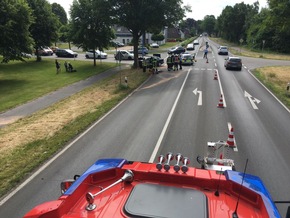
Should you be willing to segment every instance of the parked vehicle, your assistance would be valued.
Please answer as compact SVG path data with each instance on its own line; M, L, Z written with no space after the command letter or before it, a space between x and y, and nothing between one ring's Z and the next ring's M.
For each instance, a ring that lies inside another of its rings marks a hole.
M195 49L193 44L191 43L187 45L186 50L191 51L189 50L194 50Z
M169 50L168 49L168 54L180 54L185 52L185 48L184 48L180 46L172 48Z
M38 54L41 56L49 56L53 55L53 52L49 47L45 46L40 46L42 47L38 48ZM36 55L36 50L35 53Z
M242 62L241 58L237 57L229 57L225 59L225 61L224 65L226 69L234 69L241 70L242 68Z
M221 55L228 55L228 50L227 46L220 46L218 49L218 54Z
M183 54L181 54L182 65L193 65L194 63L194 55L185 53Z
M133 54L126 50L118 50L116 54L114 55L116 60L133 60L134 58L134 54Z
M159 67L164 64L164 59L160 57L156 56L149 56L151 57L147 57L143 58L145 59L147 69L148 68L152 68L153 66L153 60L156 60L157 64L157 67ZM143 62L144 60L141 60L140 68L141 67L143 67Z
M69 49L57 49L55 53L57 57L68 57L73 58L78 56L78 53L75 52Z
M115 47L124 47L125 46L124 43L122 43L118 41L112 41L112 45Z
M95 54L95 58L100 59L106 59L107 57L107 53L97 50L93 51L94 50L90 50L86 52L85 56L87 59L92 58L94 58L94 52Z
M138 54L139 54L143 55L141 54L146 55L150 52L149 51L146 47L138 47ZM129 50L129 52L133 54L134 53L133 50Z
M159 48L159 44L155 43L152 43L150 46L150 47L155 48Z

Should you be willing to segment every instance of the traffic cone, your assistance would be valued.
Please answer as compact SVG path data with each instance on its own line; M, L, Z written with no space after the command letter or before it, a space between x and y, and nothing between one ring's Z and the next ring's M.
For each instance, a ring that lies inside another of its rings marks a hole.
M217 71L218 70L215 70L214 79L214 80L218 80Z
M223 154L221 152L219 158L221 161L223 158ZM218 161L218 165L225 165L220 161Z
M222 93L219 101L219 105L218 103L217 107L222 108L224 108L223 101L223 96Z
M227 145L230 147L235 147L234 136L234 132L233 127L232 127L229 134L227 141Z

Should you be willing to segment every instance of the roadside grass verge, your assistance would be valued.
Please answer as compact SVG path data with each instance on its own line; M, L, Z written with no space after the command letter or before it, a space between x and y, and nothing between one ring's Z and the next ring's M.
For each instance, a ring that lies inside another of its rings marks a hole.
M275 67L271 67L259 68L254 70L253 73L275 96L288 108L290 109L290 90L288 91L286 90L287 86L287 85L290 81L290 66L273 66Z
M128 87L120 83L120 76L117 74L94 85L68 98L30 116L22 119L1 129L0 130L0 196L4 195L22 181L34 170L60 150L67 143L83 131L90 125L105 114L148 78L148 73L143 73L141 69L135 69L133 70L124 70L122 73L123 76L127 76L130 82Z
M93 67L93 62L88 61L68 60L78 72L69 73L65 72L64 64L64 60L57 59L61 64L61 73L56 74L55 59L47 59L43 58L41 62L36 62L34 58L26 61L28 62L17 62L17 61L6 64L1 64L0 73L0 112L2 112L15 107L24 103L42 96L46 94L68 85L100 73L117 65L115 63L101 62L97 61L97 66Z

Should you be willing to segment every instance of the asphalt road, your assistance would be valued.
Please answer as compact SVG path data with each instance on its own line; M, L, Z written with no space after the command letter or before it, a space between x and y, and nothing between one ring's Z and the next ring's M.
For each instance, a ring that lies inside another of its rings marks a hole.
M248 69L252 69L252 64L259 66L264 64L275 65L276 62L260 60L243 60L245 67L240 71L233 71L225 70L223 66L224 56L217 56L215 43L210 42L209 64L202 57L202 48L205 39L200 39L200 46L195 66L184 66L182 70L168 72L165 67L159 69L163 72L154 76L145 84L105 117L96 123L71 143L65 149L33 175L30 180L26 182L7 200L1 202L0 217L21 217L34 206L43 202L58 198L60 194L59 184L63 179L71 178L76 174L80 174L99 158L114 157L123 157L131 160L148 161L156 161L159 154L165 154L170 151L175 153L179 152L189 157L193 166L198 166L195 160L197 155L204 155L207 141L227 140L230 125L234 128L237 150L231 150L229 154L235 161L237 170L243 171L247 157L249 161L247 172L261 177L268 188L274 200L289 200L290 192L289 156L290 152L290 119L289 112L252 76ZM222 93L224 97L224 108L217 108ZM285 206L278 207L284 217L286 212ZM218 70L218 80L214 80L214 71ZM245 97L245 92L252 96Z

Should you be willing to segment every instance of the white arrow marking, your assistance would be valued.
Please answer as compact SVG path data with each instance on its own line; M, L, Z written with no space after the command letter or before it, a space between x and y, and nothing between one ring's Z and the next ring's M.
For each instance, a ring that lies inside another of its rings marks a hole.
M259 104L261 101L259 99L252 97L249 93L245 91L244 93L246 93L244 95L250 102L253 108L254 109L258 109L258 108L255 103Z
M198 91L197 88L192 92L196 95L199 94L198 100L198 104L196 105L201 106L202 104L202 91Z

